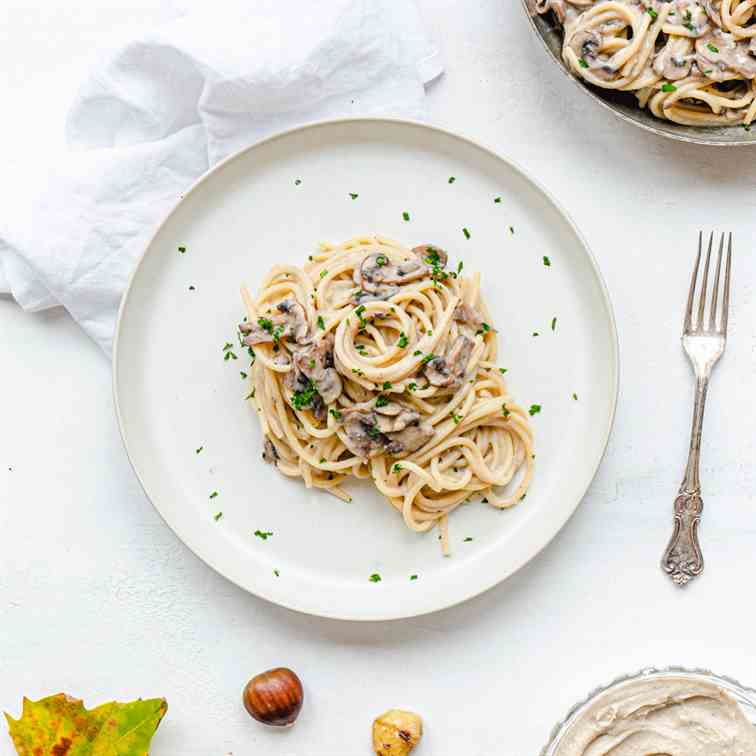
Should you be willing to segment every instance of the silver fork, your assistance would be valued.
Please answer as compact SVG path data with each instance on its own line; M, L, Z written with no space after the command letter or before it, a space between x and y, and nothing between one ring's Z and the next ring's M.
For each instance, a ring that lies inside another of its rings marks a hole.
M726 346L730 287L732 248L732 234L729 234L721 308L719 313L720 279L725 239L725 234L721 236L708 320L705 316L708 278L714 235L710 236L698 298L697 315L693 315L699 269L702 255L702 233L699 233L698 250L687 302L682 339L682 345L692 364L696 379L695 401L688 461L683 481L674 504L674 530L661 562L662 568L678 586L683 586L703 572L704 562L698 538L698 529L703 508L699 475L700 449L704 411L710 377L714 366L723 353Z

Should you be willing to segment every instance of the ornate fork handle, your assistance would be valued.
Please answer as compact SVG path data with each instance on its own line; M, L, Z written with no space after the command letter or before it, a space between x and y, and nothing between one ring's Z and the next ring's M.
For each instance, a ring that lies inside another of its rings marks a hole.
M674 504L674 528L672 536L662 558L662 568L678 586L684 586L692 579L700 575L704 568L704 561L698 537L698 530L703 509L699 472L700 453L703 418L709 379L709 375L698 375L697 380L692 430L688 462L684 479Z

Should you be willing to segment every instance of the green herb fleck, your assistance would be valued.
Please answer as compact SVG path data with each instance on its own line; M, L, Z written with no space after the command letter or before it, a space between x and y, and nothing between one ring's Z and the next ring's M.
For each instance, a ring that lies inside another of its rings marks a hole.
M422 351L418 350L416 350L413 354L413 356L418 356L422 354Z
M369 580L374 583L380 582L381 581L381 577L378 573L374 573L370 576Z
M323 464L327 461L325 457L321 457L319 461L319 464Z
M406 211L402 213L403 220L405 221L409 221L410 219L410 214Z
M357 199L359 195L356 193L354 193L350 192L349 195L353 201Z
M499 368L499 372L502 374L506 374L508 371L508 369L504 368Z
M573 393L572 396L573 400L576 401L578 400L578 397L576 393Z
M465 237L465 238L469 240L471 237L470 231L465 227L462 230Z
M416 574L414 574L409 577L410 581L414 581L418 579L418 575Z
M713 53L719 53L719 49L713 44L711 43L707 43L707 48Z
M451 411L450 416L454 423L456 425L460 423L462 419L462 416L456 414L456 413L452 412Z
M414 382L412 382L407 385L407 390L409 390L411 392L415 391L417 387L417 384Z
M203 451L204 447L205 446L199 446L195 451L196 454L200 454Z
M314 399L318 394L317 389L313 381L309 380L307 386L304 390L299 391L295 391L291 398L291 402L295 409L300 410L306 407L311 406Z
M501 196L498 196L494 198L494 203L496 203L498 204L502 202L502 200Z
M178 252L182 254L184 254L186 251L186 247L184 246L179 246L178 248Z
M383 390L388 390L392 388L392 383L388 381L385 381L382 385Z
M329 411L330 414L337 420L341 419L342 415L343 414L339 411L333 408L332 407Z
M658 14L656 10L650 7L647 10L648 14L650 15L652 20L655 21L657 20Z
M471 542L474 540L473 538L468 536L463 539L463 542Z
M214 491L209 495L209 499L213 499L217 497L219 495L218 491Z
M545 267L549 267L551 266L551 262L549 257L548 256L544 256L543 259L543 264Z
M359 376L363 376L364 374L364 372L360 369L356 368L352 368L352 372L355 374Z
M398 474L402 469L400 462L393 465L393 472Z
M510 412L507 407L506 403L502 403L502 411L503 415L505 418L509 417L511 413Z
M674 85L670 83L666 83L662 85L661 90L664 92L673 92L677 91L677 87Z
M530 406L529 411L529 416L533 416L541 412L541 405L535 404L534 404Z
M555 317L553 317L551 321L551 330L554 332L556 328L557 318Z
M323 269L320 273L320 279L323 279L328 273L327 269Z
M400 335L399 339L397 343L398 347L403 348L405 348L408 344L408 339L404 332L401 332Z
M189 291L195 291L196 289L194 285L191 285L188 287Z
M456 273L458 274L456 275L460 275L463 269L464 265L463 261L460 261L458 264Z
M456 179L454 176L450 176L448 180L449 185L454 183Z
M535 331L532 333L532 337L537 337L539 336L539 332Z
M317 318L317 325L321 330L325 330L325 323L323 318L320 314Z
M300 179L296 179L294 182L295 185L298 186L302 183L302 180Z
M422 358L421 363L422 364L426 364L433 360L435 356L433 353L429 353Z
M220 511L215 514L213 519L217 522L218 521L223 517L223 512Z
M262 531L258 529L254 532L254 536L261 538L262 540L266 540L271 536L273 535L273 532L269 531Z
M389 400L386 396L381 394L376 398L375 405L378 408L383 407L389 404Z
M273 572L273 574L277 577L281 576L280 575L280 573L278 569L274 569Z
M255 397L256 390L254 387L251 392L245 397L245 400L248 400Z

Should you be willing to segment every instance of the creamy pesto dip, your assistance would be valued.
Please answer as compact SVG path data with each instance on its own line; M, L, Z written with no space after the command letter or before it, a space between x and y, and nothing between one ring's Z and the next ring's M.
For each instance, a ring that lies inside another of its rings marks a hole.
M555 756L756 756L756 727L750 724L739 704L719 686L708 681L681 676L658 675L630 681L611 688L598 695L571 725L555 751Z

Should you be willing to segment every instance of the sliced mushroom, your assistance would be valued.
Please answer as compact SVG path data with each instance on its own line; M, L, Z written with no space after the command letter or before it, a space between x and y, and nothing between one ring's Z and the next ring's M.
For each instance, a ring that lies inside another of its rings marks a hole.
M731 34L715 29L709 34L697 40L695 44L696 54L696 61L699 68L707 77L715 81L721 82L733 79L735 74L748 80L756 78L756 60L747 40L738 41Z
M265 462L276 466L280 457L276 448L270 438L266 435L265 437L264 446L262 457Z
M720 28L723 26L721 16L721 0L703 0L703 6L711 22Z
M284 339L293 339L297 344L304 345L310 343L309 328L304 309L299 303L292 299L285 299L275 307L281 315L274 315L270 317L260 316L256 324L243 323L238 327L245 336L243 343L248 346L252 346L262 343L271 343Z
M476 309L462 302L460 302L455 309L453 315L454 320L473 327L474 328L479 328L483 323L482 317Z
M683 79L689 75L694 61L693 48L693 41L686 37L669 36L665 45L657 54L653 62L653 69L656 74L672 81Z
M363 301L367 298L385 300L399 292L399 285L421 279L429 274L429 269L421 260L415 259L406 260L396 266L385 254L375 253L366 257L354 274L354 281L362 288L353 297L354 301Z
M390 440L385 449L386 453L396 457L404 456L413 452L420 448L432 438L434 434L434 428L428 423L423 423L417 422L409 425L402 430L389 435Z
M335 401L341 393L343 387L341 379L333 364L333 347L334 341L333 334L329 334L314 344L297 352L293 358L295 368L314 384L324 403L329 404Z
M425 375L431 384L435 386L456 388L461 385L474 344L467 336L459 335L445 356L434 357L425 368Z
M376 418L376 426L381 433L390 434L402 431L410 425L419 423L421 417L419 413L400 404L392 402L382 407L375 406Z
M537 13L543 15L550 11L554 12L560 24L564 23L566 16L566 11L565 0L535 0L535 8Z
M445 267L448 261L448 255L446 251L434 245L424 244L413 248L412 252L416 254L426 265L437 265L442 268Z
M427 423L422 423L420 414L397 403L391 403L380 408L370 409L362 405L343 410L341 420L346 436L345 444L350 451L363 458L368 458L383 452L395 456L409 454L422 446L434 433L432 426ZM393 412L398 408L396 415L379 414L388 411Z
M357 456L364 458L374 456L382 451L385 439L381 439L381 434L376 425L376 416L374 412L361 408L349 408L341 411L341 420L346 436L344 442L348 449Z

